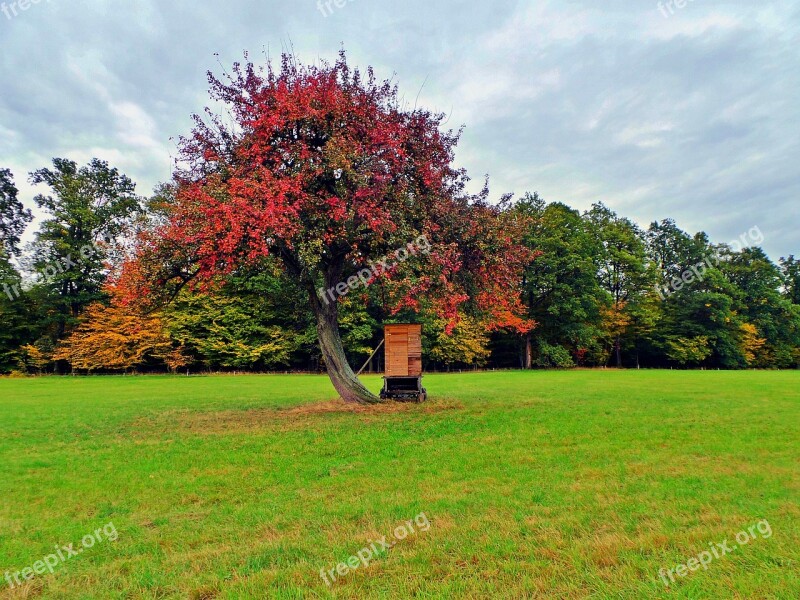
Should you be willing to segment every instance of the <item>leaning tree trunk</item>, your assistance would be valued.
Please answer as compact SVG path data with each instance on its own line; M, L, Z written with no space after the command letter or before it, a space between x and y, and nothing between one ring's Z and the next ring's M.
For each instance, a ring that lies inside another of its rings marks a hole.
M331 299L328 304L320 298L311 290L311 303L316 317L318 337L322 354L325 362L328 374L336 390L345 402L364 404L373 404L382 403L381 399L370 392L359 380L350 366L345 355L339 331L337 302Z

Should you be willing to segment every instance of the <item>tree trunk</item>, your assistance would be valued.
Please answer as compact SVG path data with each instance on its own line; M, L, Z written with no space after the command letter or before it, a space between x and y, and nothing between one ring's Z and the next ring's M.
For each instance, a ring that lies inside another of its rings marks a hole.
M616 364L617 368L622 368L621 342L621 337L617 336L615 343Z
M525 353L524 368L529 371L532 367L532 345L531 334L527 332L525 342Z
M363 404L373 404L382 403L381 399L370 392L359 380L350 366L345 355L340 335L338 323L338 306L335 299L327 302L318 297L314 291L310 291L311 303L316 317L318 337L328 374L336 390L345 402Z

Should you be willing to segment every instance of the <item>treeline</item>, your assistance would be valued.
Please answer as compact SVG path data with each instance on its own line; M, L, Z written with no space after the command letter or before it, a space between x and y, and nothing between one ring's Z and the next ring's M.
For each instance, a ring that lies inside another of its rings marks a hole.
M359 368L381 340L383 322L412 320L423 323L426 369L574 367L797 368L800 364L800 266L792 255L775 263L762 251L763 233L755 226L730 243L712 243L705 233L687 234L672 220L654 222L645 230L599 203L583 213L559 203L549 203L533 193L509 208L530 224L523 244L538 255L523 275L524 302L537 326L526 336L488 329L479 319L464 313L451 335L442 320L430 314L390 314L384 305L381 281L341 296L340 328L350 363ZM221 370L241 371L324 370L316 340L315 322L303 290L268 260L254 272L238 271L205 288L183 287L169 304L146 314L116 299L113 281L138 232L162 220L171 200L171 187L165 184L150 198L138 197L132 181L100 159L82 167L67 159L55 159L52 166L32 173L29 180L43 191L33 199L46 214L32 242L22 247L21 237L33 218L20 201L11 171L0 169L0 319L0 373L92 373ZM380 370L381 352L369 368Z

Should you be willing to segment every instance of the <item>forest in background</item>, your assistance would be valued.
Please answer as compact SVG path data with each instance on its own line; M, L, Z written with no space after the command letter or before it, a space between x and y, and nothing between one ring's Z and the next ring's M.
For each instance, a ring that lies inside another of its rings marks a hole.
M646 230L599 202L583 213L559 202L549 203L534 193L506 205L530 223L521 243L536 255L523 276L523 302L536 326L528 335L491 330L476 315L462 314L454 330L434 314L387 311L380 279L340 296L340 326L348 360L359 367L378 345L386 322L419 322L423 324L425 369L620 367L664 368L783 369L800 367L800 267L794 255L772 261L760 247L765 235L755 226L728 243L712 242L704 232L686 233L671 218L652 223ZM237 271L204 288L184 287L170 303L145 315L115 300L113 280L138 233L164 220L174 192L166 183L149 198L139 197L131 179L98 158L83 167L67 159L54 159L52 165L30 174L30 182L42 190L33 200L46 215L28 245L20 241L33 216L22 206L12 172L0 168L0 374L238 371L322 371L324 366L317 343L315 322L304 291L269 259L252 271ZM380 371L380 352L369 369Z

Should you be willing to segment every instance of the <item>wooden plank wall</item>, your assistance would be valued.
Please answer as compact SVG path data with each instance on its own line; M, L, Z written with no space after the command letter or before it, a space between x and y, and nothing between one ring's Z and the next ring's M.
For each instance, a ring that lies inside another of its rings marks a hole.
M409 325L408 336L408 354L409 366L408 368L410 376L422 376L422 348L421 337L422 325Z
M420 376L422 372L421 325L397 324L385 326L386 348L385 352L386 376L394 377L405 376Z
M386 340L386 376L408 376L408 327L404 325L390 325L385 328Z

